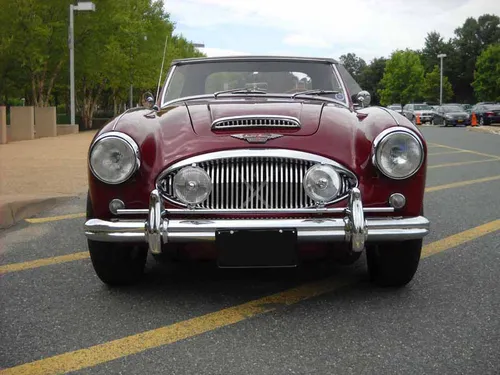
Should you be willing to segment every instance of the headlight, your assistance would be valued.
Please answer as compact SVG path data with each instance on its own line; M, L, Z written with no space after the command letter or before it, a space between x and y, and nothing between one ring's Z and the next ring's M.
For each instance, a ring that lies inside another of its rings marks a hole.
M176 196L184 203L190 205L195 205L204 201L208 197L212 190L212 183L209 175L202 168L193 166L183 167L175 176L173 183Z
M316 164L310 168L306 173L303 182L303 186L307 195L313 200L317 202L328 202L334 199L337 195L341 185L341 180L337 171L331 165Z
M422 144L416 135L411 131L404 129L397 129L391 128L390 130L382 132L374 141L374 154L373 161L376 167L386 176L393 179L405 179L410 177L417 172L423 162L424 157Z
M91 170L95 177L104 182L110 184L119 184L127 180L140 166L139 149L133 139L125 134L117 132L110 132L103 135L96 140L91 149L90 153L89 162Z

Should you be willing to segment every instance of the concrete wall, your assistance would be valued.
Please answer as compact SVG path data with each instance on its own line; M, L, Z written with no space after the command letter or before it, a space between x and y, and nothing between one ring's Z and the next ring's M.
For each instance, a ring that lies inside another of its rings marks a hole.
M71 134L75 134L79 133L79 126L75 124L76 125L71 125L65 124L63 125L57 125L57 136L59 136Z
M10 140L12 141L31 140L35 138L34 115L34 107L30 106L23 107L11 106L10 109L10 124L11 122Z
M56 107L35 107L34 111L35 119L36 138L47 137L53 137L57 136L56 121Z
M6 110L7 110L5 106L0 106L0 144L4 144L7 143L7 127Z

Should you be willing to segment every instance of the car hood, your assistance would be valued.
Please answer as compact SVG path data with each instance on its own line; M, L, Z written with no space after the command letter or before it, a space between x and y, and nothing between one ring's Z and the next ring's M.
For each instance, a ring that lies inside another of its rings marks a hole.
M193 129L196 134L204 136L218 132L222 132L226 134L232 134L259 131L284 133L290 136L308 136L317 132L321 119L324 102L312 102L308 103L300 102L264 102L248 101L228 102L218 101L207 103L187 103L186 107L189 113ZM279 119L280 117L297 119L301 125L288 127L276 126L267 126L263 127L258 124L251 124L252 119L259 118L264 119L269 118ZM227 122L225 128L213 128L212 124L222 121L232 121L233 125ZM249 124L242 126L241 119L248 119ZM234 122L240 120L239 124Z

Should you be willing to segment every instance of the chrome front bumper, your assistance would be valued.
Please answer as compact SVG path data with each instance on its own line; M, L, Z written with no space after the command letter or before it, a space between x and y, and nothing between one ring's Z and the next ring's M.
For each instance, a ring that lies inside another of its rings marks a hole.
M374 218L364 219L365 212L391 212L395 210L389 207L375 208L363 208L360 190L354 187L350 194L347 208L340 210L344 214L344 218L329 218L320 216L316 218L262 219L174 219L169 217L169 211L162 208L161 198L157 190L151 191L149 210L118 210L118 213L147 213L148 217L144 220L124 220L108 221L97 219L89 219L84 226L85 234L88 239L96 241L125 243L126 242L143 242L147 243L152 254L161 254L163 244L170 243L185 243L209 241L215 241L216 230L271 229L296 229L298 241L309 242L349 242L354 252L361 252L365 246L365 242L386 241L399 241L424 238L429 232L429 221L423 216L408 218ZM340 209L317 209L316 213L328 213L339 212ZM195 214L199 211L194 210L172 210L178 213L188 211Z

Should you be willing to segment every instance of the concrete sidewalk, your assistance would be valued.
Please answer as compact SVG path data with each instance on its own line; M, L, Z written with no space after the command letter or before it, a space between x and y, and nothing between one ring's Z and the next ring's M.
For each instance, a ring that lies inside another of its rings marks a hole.
M16 222L33 215L52 206L60 200L76 196L87 191L87 154L89 145L96 131L88 131L83 133L54 137L8 143L0 146L0 228L6 228L11 226Z

